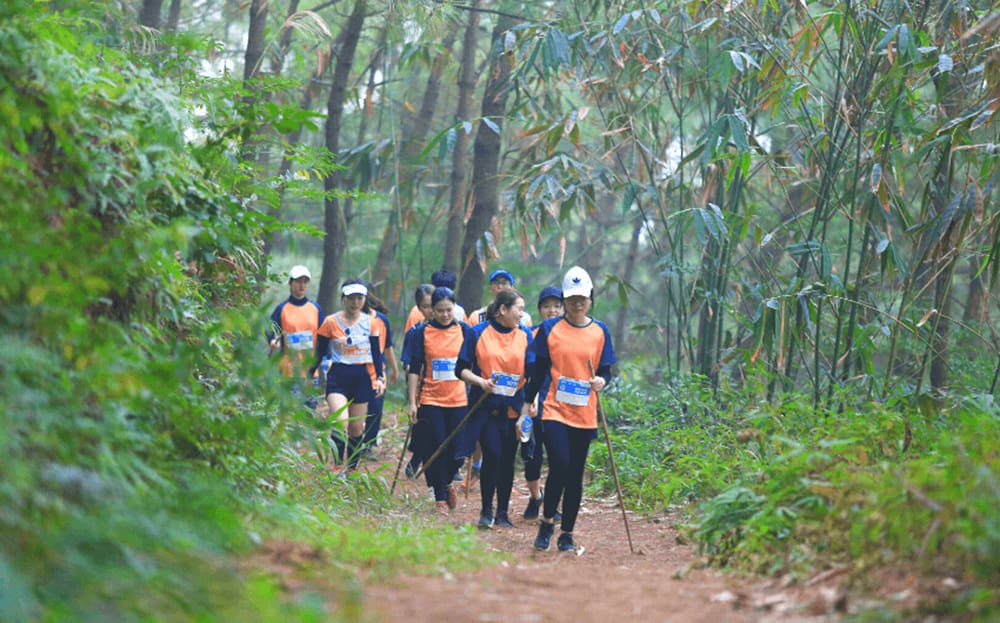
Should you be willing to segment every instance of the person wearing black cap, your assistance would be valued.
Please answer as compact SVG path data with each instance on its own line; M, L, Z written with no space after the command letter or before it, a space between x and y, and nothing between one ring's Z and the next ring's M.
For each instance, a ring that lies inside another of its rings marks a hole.
M542 501L542 494L540 485L541 471L544 460L544 448L541 438L541 414L536 401L532 406L535 411L529 413L533 420L532 435L528 442L521 442L521 455L524 466L524 475L529 492L529 500L523 513L523 519L532 520L538 518ZM540 323L530 329L534 338L542 324L548 319L561 317L563 313L562 292L559 288L552 286L547 286L539 293L537 307L540 314Z
M307 378L310 363L309 356L314 348L317 330L324 319L324 314L318 303L309 299L306 293L312 276L306 266L297 265L290 268L288 281L290 294L286 300L278 304L271 315L273 330L267 333L270 353L280 352L279 370L283 376L295 379L291 393L301 399L301 380ZM315 408L316 399L311 395L305 404Z
M320 364L322 357L329 354L332 361L327 375L326 396L330 410L347 429L347 464L350 469L356 468L364 432L368 402L384 392L386 382L382 365L381 336L386 330L377 316L364 312L368 292L367 288L360 280L352 279L342 285L342 310L327 317L317 332L316 365ZM335 428L330 436L337 445L339 453L343 459L342 443Z

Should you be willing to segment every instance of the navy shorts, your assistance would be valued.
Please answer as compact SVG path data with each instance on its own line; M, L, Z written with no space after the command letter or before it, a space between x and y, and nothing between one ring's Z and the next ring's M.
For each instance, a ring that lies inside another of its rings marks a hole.
M362 364L333 364L327 374L327 382L326 391L327 395L334 393L341 394L356 404L367 403L374 399L375 393L367 366Z

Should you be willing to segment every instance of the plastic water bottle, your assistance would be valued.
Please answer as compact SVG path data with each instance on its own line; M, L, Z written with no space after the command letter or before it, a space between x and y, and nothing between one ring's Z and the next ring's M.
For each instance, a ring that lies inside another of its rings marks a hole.
M313 386L319 388L321 381L325 385L327 375L331 365L331 361L330 357L324 356L321 361L321 374L317 374L313 379Z
M522 443L526 443L530 440L532 431L533 423L532 419L529 415L523 418L520 428L520 440Z

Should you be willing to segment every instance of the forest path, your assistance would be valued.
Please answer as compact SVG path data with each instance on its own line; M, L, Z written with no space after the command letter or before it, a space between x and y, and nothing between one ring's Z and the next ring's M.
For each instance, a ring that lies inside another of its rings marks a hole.
M741 623L772 621L786 623L837 621L835 605L839 591L816 582L808 587L782 587L777 580L766 578L737 578L709 570L690 569L697 558L690 547L678 543L678 534L669 516L648 516L629 512L629 524L636 553L630 551L622 515L616 499L602 500L586 496L573 535L583 554L557 552L554 537L550 550L543 553L532 548L538 522L520 517L528 498L521 471L517 472L510 510L513 529L476 530L486 547L510 554L508 562L455 576L443 570L435 574L397 578L390 583L370 584L365 588L364 609L371 620L402 623L482 621L604 623L612 622ZM481 509L477 479L466 492L465 482L459 483L458 507L440 521L447 525L475 526ZM376 450L377 463L367 462L368 469L387 464L394 473L403 441L395 415L386 412L383 438ZM424 481L410 480L400 473L396 494L429 495ZM429 498L425 513L435 514Z

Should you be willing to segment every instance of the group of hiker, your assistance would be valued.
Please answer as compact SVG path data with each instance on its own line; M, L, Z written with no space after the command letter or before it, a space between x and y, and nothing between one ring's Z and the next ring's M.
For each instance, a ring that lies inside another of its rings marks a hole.
M534 326L513 274L501 268L489 274L490 304L469 314L455 301L456 274L442 269L431 276L431 283L418 285L407 321L400 360L405 374L412 457L405 473L412 478L422 472L434 498L436 511L445 515L457 506L456 480L468 462L469 478L478 475L481 495L480 529L511 528L510 504L519 447L530 497L522 516L528 520L540 519L534 548L548 550L558 520L561 530L556 547L561 551L576 551L573 533L582 498L584 471L590 444L598 435L597 395L610 381L615 355L607 325L591 317L594 288L585 269L575 266L566 271L560 287L543 287L536 300L541 322ZM290 295L272 313L275 330L269 337L272 352L281 352L281 371L295 381L293 392L302 397L302 386L325 369L325 402L339 422L331 436L346 472L357 468L359 458L370 452L379 432L385 387L399 378L387 310L366 282L351 278L341 287L341 309L328 316L306 294L311 275L305 266L294 266L289 272ZM540 475L547 455L548 471L543 494Z

